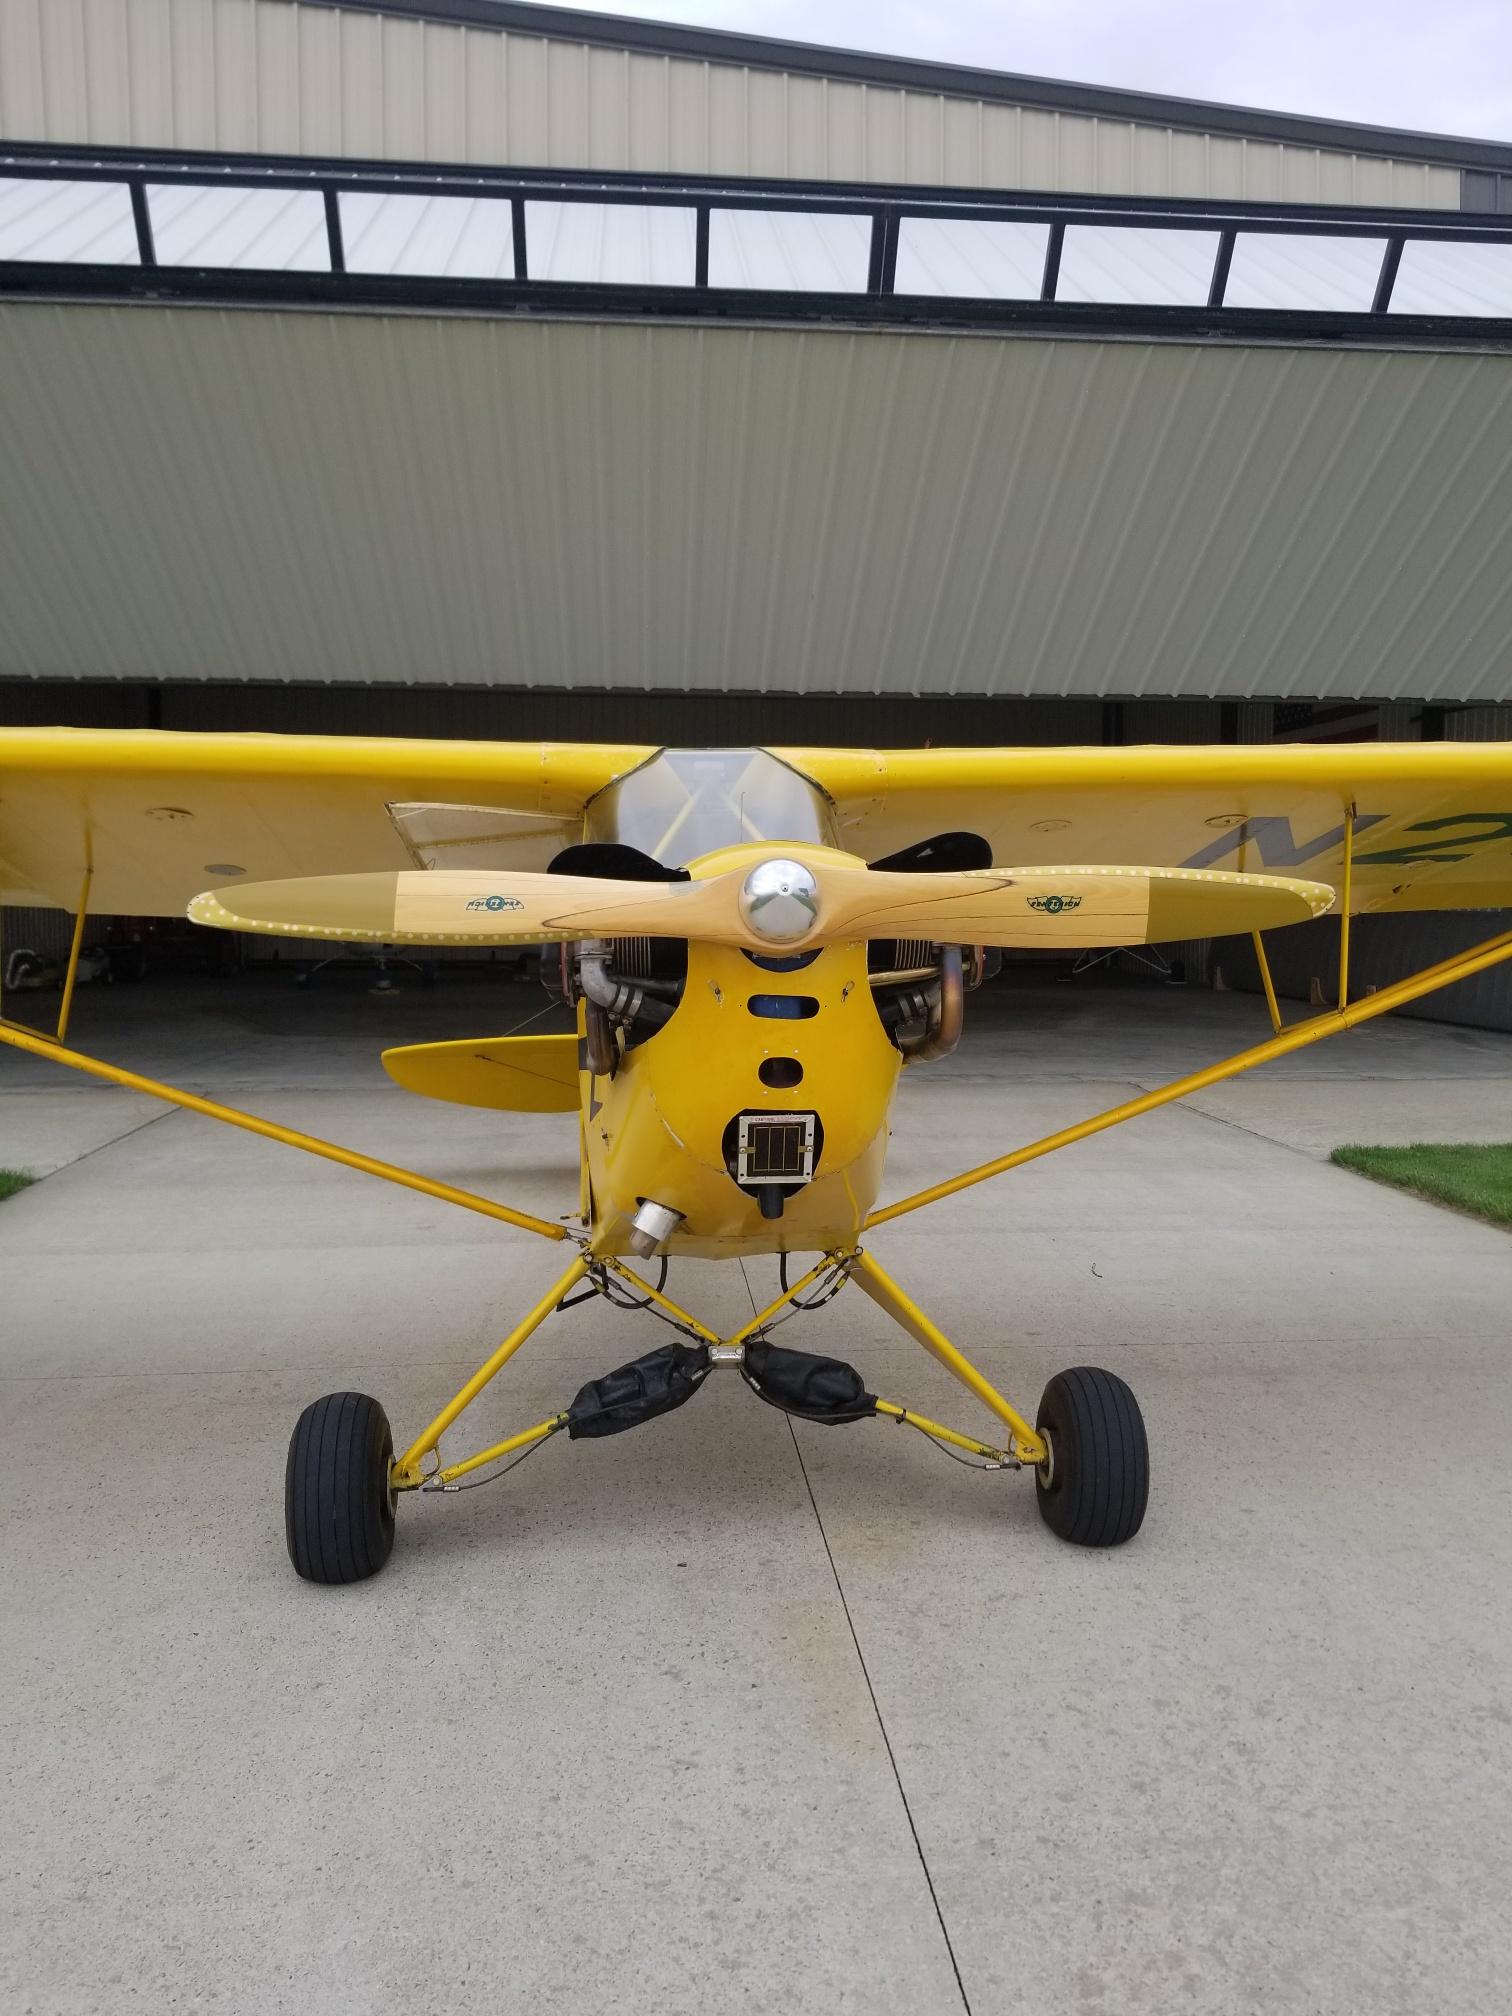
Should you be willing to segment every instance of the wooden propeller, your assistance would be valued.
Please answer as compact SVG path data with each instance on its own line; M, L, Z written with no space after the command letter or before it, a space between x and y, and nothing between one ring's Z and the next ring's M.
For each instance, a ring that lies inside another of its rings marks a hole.
M1307 920L1332 906L1334 890L1319 882L1209 870L1083 866L932 873L880 871L808 850L791 860L775 851L769 858L697 880L657 883L505 871L429 870L330 876L240 885L197 896L187 912L196 923L252 933L378 944L491 945L541 944L595 937L651 936L722 943L774 954L794 953L845 938L904 938L1016 948L1121 946L1267 929Z

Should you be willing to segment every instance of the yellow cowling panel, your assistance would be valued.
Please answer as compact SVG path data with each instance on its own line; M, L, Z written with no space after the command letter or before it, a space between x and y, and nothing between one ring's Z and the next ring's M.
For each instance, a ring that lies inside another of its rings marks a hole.
M575 1035L559 1034L440 1042L392 1048L382 1053L382 1062L390 1077L405 1090L433 1098L474 1107L519 1112L573 1112L579 1106L578 1045Z
M591 1179L594 1252L625 1254L629 1220L641 1199L650 1198L683 1215L668 1244L669 1254L713 1258L766 1253L823 1251L854 1242L880 1186L887 1143L887 1118L902 1059L884 1032L868 983L866 942L857 940L828 946L798 972L765 972L737 949L694 942L682 1001L667 1026L626 1054L613 1078L585 1076L585 1147ZM763 1221L757 1202L740 1190L726 1168L723 1139L728 1122L742 1112L815 1112L824 1136L814 1178L787 1201L781 1220ZM750 1012L752 996L799 995L817 1002L817 1012L803 1020L772 1019ZM803 1075L796 1086L780 1089L762 1082L761 1066L774 1056L797 1062Z

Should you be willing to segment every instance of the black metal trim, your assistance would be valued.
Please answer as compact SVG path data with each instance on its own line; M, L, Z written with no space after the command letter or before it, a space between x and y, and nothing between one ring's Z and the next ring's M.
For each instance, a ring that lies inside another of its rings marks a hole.
M789 326L813 324L854 329L967 330L1047 337L1093 337L1291 347L1323 344L1437 351L1512 352L1512 320L1314 311L1297 311L869 294L440 279L358 274L31 264L0 267L0 299L276 309L311 308L590 320Z
M895 291L897 258L901 217L896 210L883 215L879 220L881 235L881 255L878 292L883 295L892 295Z
M1022 74L998 72L904 57L504 0L304 0L304 4L507 32L536 39L569 40L612 49L827 78L1206 133L1222 134L1450 167L1512 169L1512 143L1383 127Z
M325 216L331 272L339 274L346 272L343 230L340 209L339 191L328 187L323 192Z
M878 211L872 214L869 243L866 291L872 295L882 294L882 280L885 214Z
M695 231L695 261L694 288L707 288L709 283L709 255L710 207L707 203L699 205L696 212Z
M1405 242L1402 234L1394 234L1386 242L1371 308L1373 314L1384 315L1388 312Z
M512 198L512 232L516 282L525 282L529 277L528 247L526 225L525 199L517 195Z
M867 294L885 296L894 293L900 217L895 209L879 209L873 212L868 261Z
M1224 305L1227 286L1237 234L1231 227L1221 233L1209 287L1208 304L1209 308L1218 308Z
M1065 226L1062 220L1051 221L1047 235L1040 294L1041 301L1052 303L1056 300Z
M130 186L130 198L137 241L139 261L142 268L151 269L156 266L155 245L145 183L135 180Z

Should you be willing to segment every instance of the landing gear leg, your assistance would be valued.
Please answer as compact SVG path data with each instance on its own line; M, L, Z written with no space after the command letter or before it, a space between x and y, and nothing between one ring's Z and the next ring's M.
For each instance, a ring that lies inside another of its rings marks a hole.
M1117 1546L1137 1534L1144 1517L1149 1489L1148 1447L1140 1410L1128 1385L1113 1373L1083 1366L1055 1375L1044 1391L1035 1428L1029 1425L868 1254L861 1251L853 1262L852 1279L1011 1429L1011 1451L1020 1463L1035 1470L1040 1513L1051 1530L1074 1544L1096 1547Z
M1035 1468L1046 1460L1046 1445L1039 1433L953 1344L866 1251L857 1253L850 1278L884 1311L962 1383L1011 1430L1011 1452L1021 1464Z

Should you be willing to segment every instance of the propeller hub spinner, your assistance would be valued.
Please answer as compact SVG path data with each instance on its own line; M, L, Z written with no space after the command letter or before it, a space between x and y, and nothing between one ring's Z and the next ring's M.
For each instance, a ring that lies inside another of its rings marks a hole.
M793 860L775 859L758 864L747 876L741 889L740 910L744 922L758 936L773 943L790 943L805 937L812 929L817 919L818 883L811 869Z

